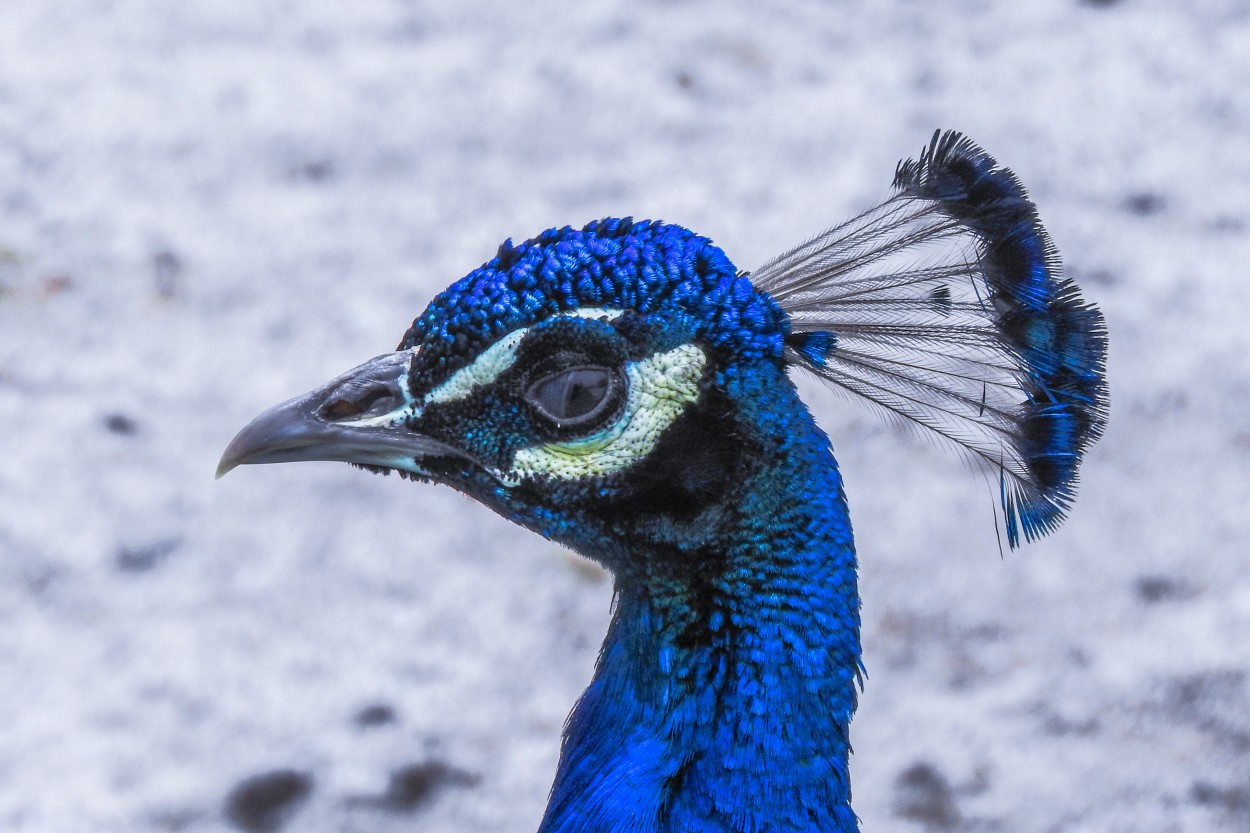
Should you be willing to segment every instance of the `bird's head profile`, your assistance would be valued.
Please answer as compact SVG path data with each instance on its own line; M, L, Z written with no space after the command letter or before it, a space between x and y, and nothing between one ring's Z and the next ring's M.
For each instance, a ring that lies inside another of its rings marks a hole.
M504 243L495 257L439 294L405 334L396 352L380 355L328 384L264 413L241 432L223 456L220 473L244 463L338 460L451 485L521 524L587 554L609 560L646 542L691 547L715 532L734 489L749 481L751 468L786 431L777 418L763 419L770 397L757 394L789 384L783 368L789 319L772 298L755 288L708 239L675 225L608 218L581 228L554 229L518 245Z
M566 725L565 744L542 831L856 829L847 776L848 733L861 666L856 558L842 482L829 442L799 397L787 370L799 367L945 441L998 474L1007 542L1037 538L1056 528L1073 501L1079 464L1106 421L1105 332L1102 316L1061 272L1057 254L1018 178L961 135L947 132L896 170L894 196L746 274L710 241L678 225L618 218L551 230L516 246L507 241L490 260L436 296L392 351L263 414L242 430L223 455L218 475L244 463L333 460L453 486L512 520L605 564L616 574L617 606L592 682Z
M612 219L550 230L516 246L506 240L493 258L439 294L413 323L398 346L320 388L265 412L240 432L223 455L218 476L240 464L313 460L342 461L451 485L530 529L602 560L649 543L702 546L746 483L766 489L757 466L779 460L776 446L804 440L829 453L824 435L805 431L810 418L785 371L798 366L934 435L999 475L1008 542L1040 537L1058 526L1074 498L1079 462L1106 422L1105 325L1062 272L1053 246L1019 180L973 142L951 132L936 135L919 158L899 164L891 198L746 274L709 240L672 223Z

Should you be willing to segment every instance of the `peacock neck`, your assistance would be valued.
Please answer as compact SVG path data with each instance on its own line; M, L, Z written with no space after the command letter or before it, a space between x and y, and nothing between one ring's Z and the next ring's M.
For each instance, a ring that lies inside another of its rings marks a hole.
M854 550L841 481L826 438L810 420L799 419L800 434L788 433L780 450L736 497L728 533L694 551L648 553L637 569L617 570L615 611L593 679L570 718L551 799L539 833L614 831L857 831L857 821L850 808L848 724L855 708L860 666L859 611Z

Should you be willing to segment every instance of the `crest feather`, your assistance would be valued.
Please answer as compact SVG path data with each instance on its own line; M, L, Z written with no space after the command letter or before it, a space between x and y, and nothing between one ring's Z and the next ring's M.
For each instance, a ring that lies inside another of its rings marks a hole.
M938 132L918 158L900 162L894 180L895 193L882 203L784 253L750 275L755 285L773 297L790 318L791 332L786 341L786 360L933 433L997 472L1009 545L1040 537L1058 526L1074 498L1080 459L1104 429L1107 414L1105 322L1099 310L1082 299L1075 283L1063 276L1058 255L1018 177L972 141L955 132Z

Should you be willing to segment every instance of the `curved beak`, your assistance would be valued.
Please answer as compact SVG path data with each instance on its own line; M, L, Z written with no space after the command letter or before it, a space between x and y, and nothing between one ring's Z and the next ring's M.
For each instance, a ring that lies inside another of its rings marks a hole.
M406 384L412 350L381 355L314 390L265 411L243 428L228 445L215 472L218 479L239 465L304 461L337 461L399 469L425 475L421 460L431 457L467 457L462 451L408 429L405 425L416 412Z

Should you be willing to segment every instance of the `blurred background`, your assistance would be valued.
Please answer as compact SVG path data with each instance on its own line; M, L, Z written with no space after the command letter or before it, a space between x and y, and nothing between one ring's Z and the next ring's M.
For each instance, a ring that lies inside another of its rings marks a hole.
M1111 334L1109 432L1090 454L1072 518L1048 540L999 557L992 488L945 452L814 383L801 383L835 445L848 483L862 563L867 686L853 731L855 803L865 831L1164 832L1250 831L1250 305L1250 8L1241 0L989 3L643 0L597 2L0 0L0 829L16 831L527 831L536 828L555 766L562 720L589 677L610 610L611 580L598 569L452 492L331 464L247 468L214 483L215 461L236 430L259 411L392 347L435 292L491 256L500 241L608 215L665 218L713 237L744 270L886 196L897 160L919 153L936 127L965 130L1023 178L1082 291L1105 310Z

